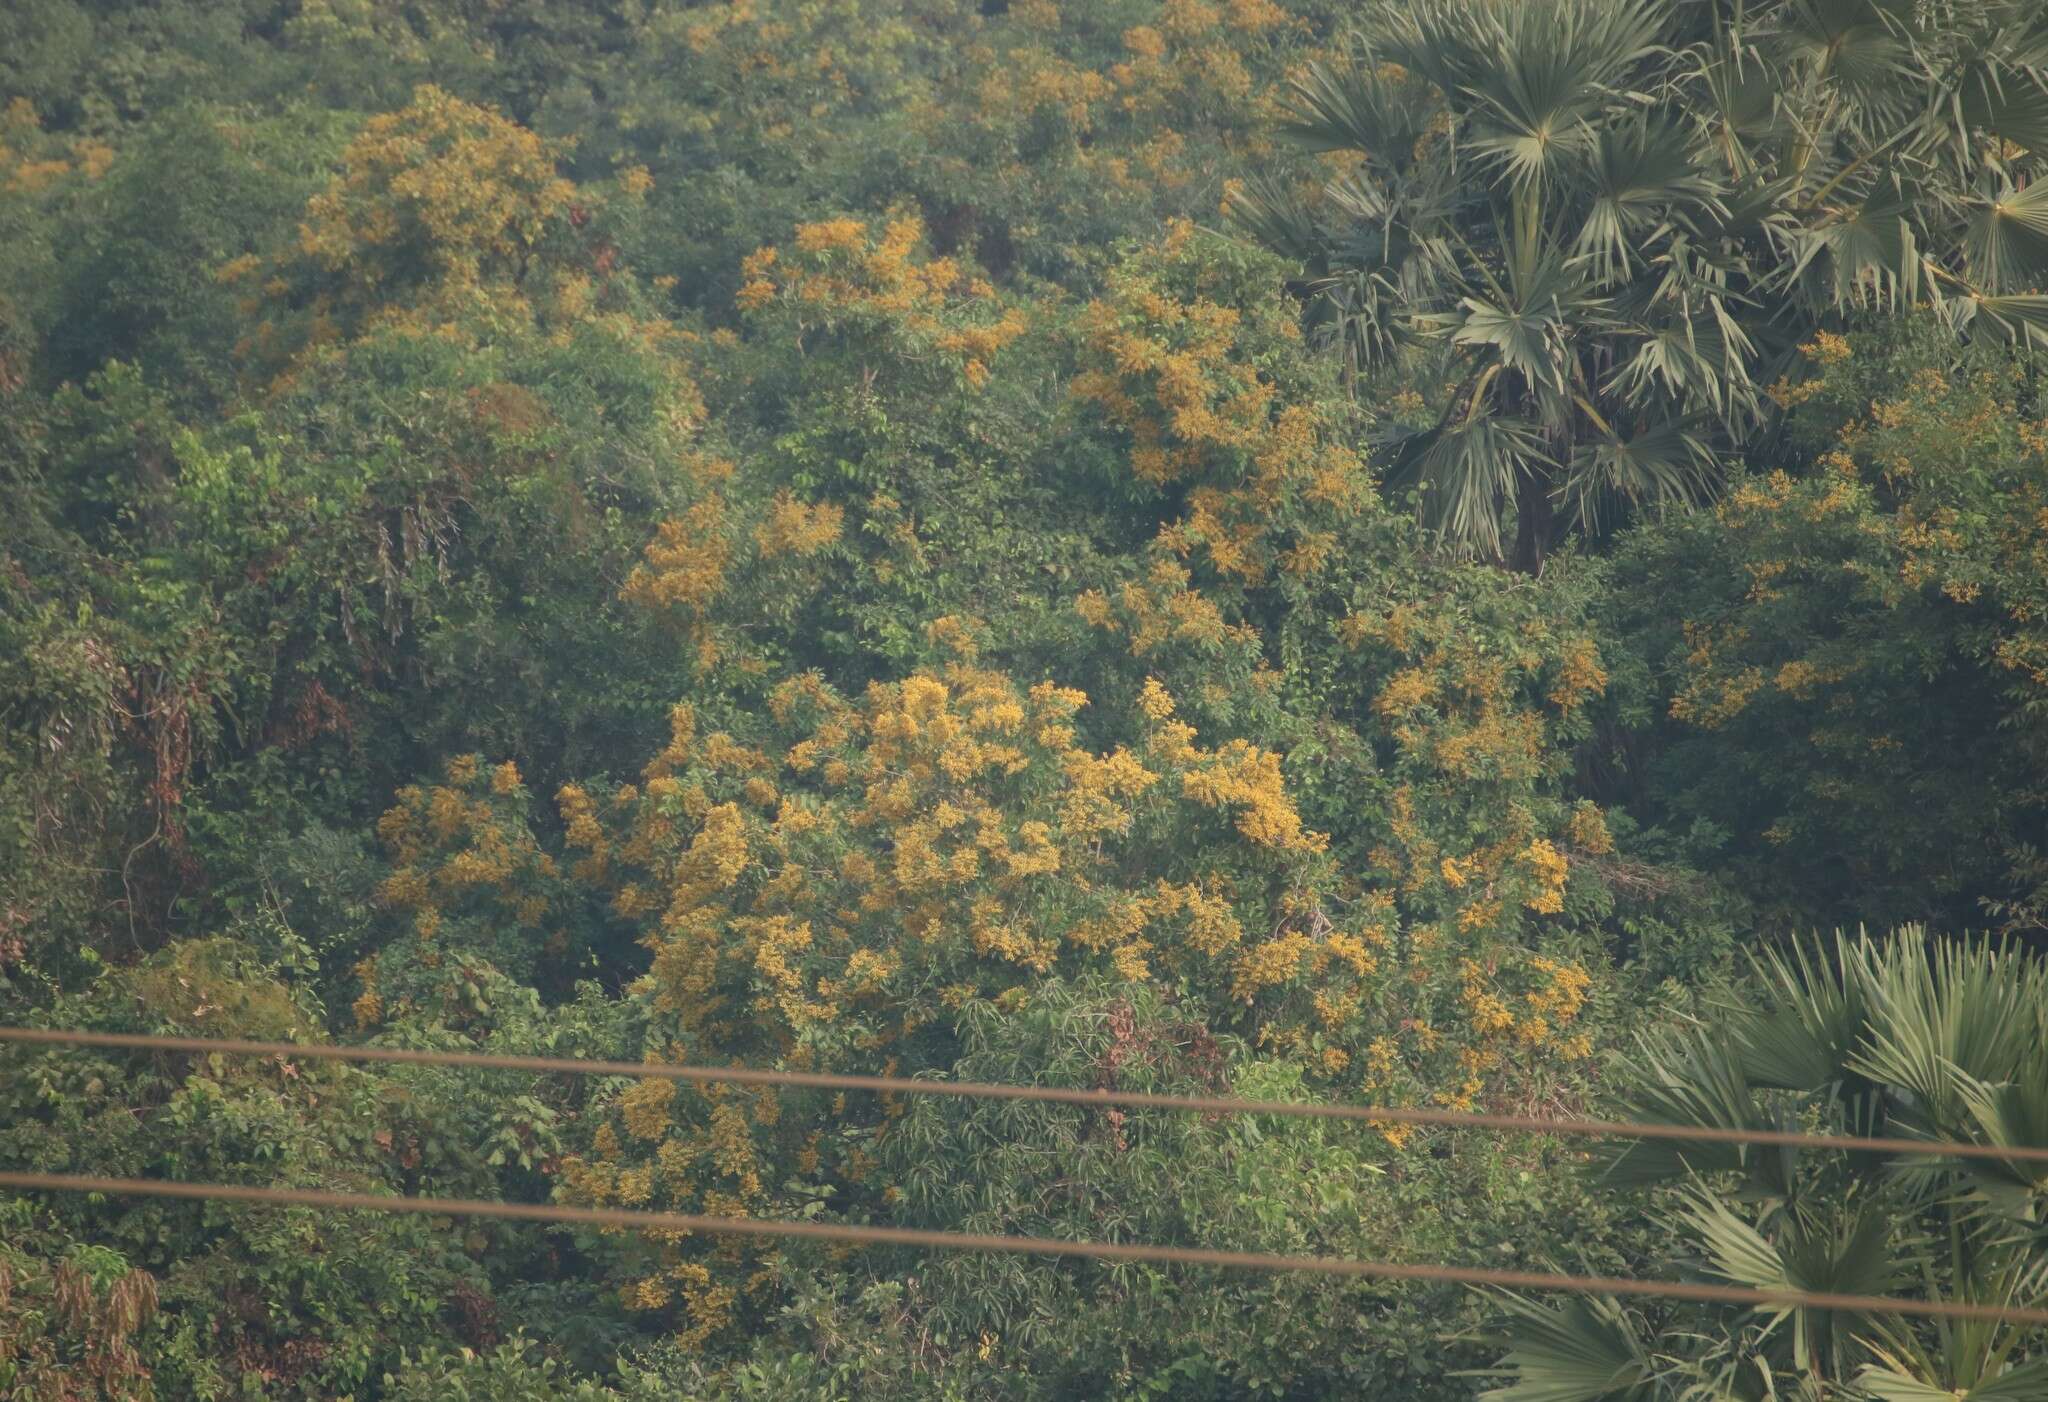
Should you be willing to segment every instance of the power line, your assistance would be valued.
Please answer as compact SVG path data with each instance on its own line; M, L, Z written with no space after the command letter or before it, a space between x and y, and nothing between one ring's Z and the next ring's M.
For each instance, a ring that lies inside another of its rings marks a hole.
M1298 1271L1343 1276L1606 1295L1631 1295L1776 1308L1810 1308L2048 1325L2048 1310L1852 1294L1768 1290L1732 1285L1374 1261L1033 1237L446 1198L392 1197L333 1191L0 1171L0 1188L239 1202L265 1205L474 1217L658 1231L803 1239L859 1244L1056 1256L1270 1271Z
M2048 1162L2048 1147L1991 1145L1972 1142L1823 1134L1805 1132L1518 1115L1425 1108L1291 1102L918 1079L901 1077L527 1056L6 1027L0 1027L0 1041L210 1054L244 1054L292 1058L664 1079L693 1083L718 1083L976 1098L1283 1117L1298 1117L1597 1137L1763 1145L1998 1160Z

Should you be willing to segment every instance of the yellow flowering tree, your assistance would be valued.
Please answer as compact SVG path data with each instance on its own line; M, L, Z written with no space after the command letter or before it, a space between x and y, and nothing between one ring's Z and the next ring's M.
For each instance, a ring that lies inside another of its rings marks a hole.
M418 1016L462 1028L485 1010L476 1006L476 972L481 965L526 983L563 986L603 934L601 913L594 914L585 883L598 874L585 866L563 863L541 846L530 827L532 798L513 762L487 765L473 753L450 759L437 782L404 786L376 826L389 866L376 892L397 936L378 956L364 959L355 970L361 989L350 1010L361 1031ZM574 811L564 818L572 841L594 820Z
M396 866L382 893L413 925L405 954L439 970L445 931L465 919L471 955L492 923L543 931L580 920L638 937L648 970L633 986L651 1058L908 1073L949 1068L962 1014L1019 1010L1047 979L1090 976L1185 1000L1209 1026L1300 1064L1327 1094L1470 1107L1532 1080L1532 1066L1583 1059L1591 972L1569 957L1532 954L1508 942L1512 908L1541 918L1562 909L1571 858L1532 821L1482 851L1442 852L1427 893L1455 892L1434 906L1416 894L1411 850L1400 873L1344 872L1304 813L1278 752L1243 739L1207 743L1156 677L1127 703L1130 743L1094 748L1082 738L1091 699L1048 681L1027 685L979 661L985 638L969 619L932 624L930 645L955 660L848 698L811 673L778 683L757 716L676 706L669 741L632 785L569 784L556 795L559 843L537 844L516 817L523 794L514 771L459 760L442 784L408 791L380 826ZM886 1212L897 1186L877 1174L879 1147L904 1107L881 1100L678 1086L652 1079L620 1094L560 1166L560 1190L573 1201L750 1214L796 1212L807 1202ZM672 1240L624 1261L628 1305L672 1314L686 1339L702 1340L768 1298L775 1277L756 1250ZM358 1019L376 1022L398 980L388 959L367 969Z
M1048 575L1074 576L1116 526L1059 478L1066 426L1048 384L1059 371L1059 336L963 257L937 254L916 214L902 211L877 219L846 217L804 222L745 257L731 325L712 332L698 359L713 429L684 459L685 507L662 522L623 592L678 628L700 669L757 678L816 666L853 685L932 660L923 631L933 617L978 615L1009 639L1075 630L1069 613L1042 600Z
M237 351L256 368L276 374L309 348L350 340L383 327L474 341L544 329L566 341L580 325L602 321L648 345L675 348L679 329L638 314L639 296L619 259L610 212L635 206L653 185L644 167L627 166L605 187L578 187L557 168L567 151L499 113L423 84L406 107L368 119L347 146L334 176L306 205L293 241L272 252L241 254L216 268L217 280L247 290L242 309L251 326Z
M1311 24L1264 0L1182 0L1107 6L1060 0L1027 0L1009 6L1007 14L955 39L960 71L946 90L918 94L904 108L920 152L917 175L922 194L995 263L1019 262L1041 275L1094 282L1103 247L1133 227L1122 212L1134 208L1149 212L1135 227L1155 227L1164 218L1206 215L1217 208L1225 171L1243 162L1285 159L1269 138L1266 89L1310 38Z
M1066 410L1091 454L1076 463L1102 478L1089 482L1130 524L1120 568L1073 597L1073 609L1094 652L1090 668L1134 690L1151 674L1168 681L1189 716L1236 733L1291 734L1302 716L1283 701L1278 630L1315 579L1383 518L1375 487L1353 443L1359 423L1300 341L1295 309L1279 289L1278 269L1262 255L1182 222L1155 241L1130 249L1067 328L1072 371L1066 385Z
M394 952L438 971L458 926L473 957L493 924L542 932L602 906L601 919L638 934L650 961L633 992L646 1011L648 1054L697 1061L915 1072L949 1065L953 1018L970 1005L1010 1008L1045 977L1083 973L1180 992L1228 1020L1277 1027L1316 1017L1317 1006L1360 1001L1382 971L1387 931L1328 903L1327 838L1307 827L1283 779L1279 754L1241 740L1206 746L1156 682L1136 700L1137 744L1098 751L1083 744L1077 722L1089 698L1048 682L1026 686L966 657L848 699L811 674L776 686L756 726L713 730L678 705L669 742L633 786L566 785L558 794L559 851L544 851L517 819L523 790L514 771L458 760L440 784L407 791L379 827L395 863L381 893L413 932ZM581 1153L562 1162L562 1190L575 1200L739 1212L791 1211L790 1181L849 1202L886 1203L891 1185L874 1180L875 1143L902 1107L771 1095L648 1082L624 1095ZM676 1242L637 1275L627 1299L646 1308L680 1307L683 1328L709 1332L740 1306L748 1276L735 1253ZM372 1025L387 1013L396 983L425 978L387 958L365 971L357 1018ZM935 624L935 646L971 654L972 629Z
M1368 500L1373 486L1359 455L1345 439L1337 411L1304 392L1314 381L1314 370L1300 353L1298 325L1287 301L1271 294L1273 266L1180 222L1161 240L1122 262L1079 320L1080 367L1070 389L1086 413L1117 432L1134 487L1154 491L1170 506L1157 544L1176 558L1196 560L1210 576L1241 588L1261 584L1277 573L1312 574L1330 558L1343 522Z
M16 94L0 110L0 197L15 198L39 196L78 176L90 182L103 176L114 162L115 149L105 141L82 136L67 140L46 134L35 104L28 97Z
M736 303L760 334L794 338L814 355L819 337L842 340L844 352L862 360L867 375L927 363L958 374L969 388L987 384L995 356L1026 332L1024 310L1003 298L969 263L929 253L923 221L908 212L877 221L848 217L798 224L788 245L767 245L745 258Z
M1027 687L965 659L847 699L810 674L776 687L760 734L702 733L692 710L678 707L671 741L635 785L603 794L575 785L560 793L569 860L609 890L611 912L641 931L651 964L635 990L651 1011L650 1051L675 1058L905 1073L948 1066L954 1018L968 1005L1012 1006L1045 977L1093 970L1115 980L1189 990L1216 1006L1249 1005L1280 983L1349 988L1375 968L1373 951L1322 909L1324 837L1306 829L1281 777L1278 755L1241 741L1206 748L1157 686L1140 699L1142 743L1101 753L1082 745L1075 723L1088 698L1048 682ZM886 1200L890 1184L871 1181L875 1142L901 1107L853 1102L795 1114L770 1095L683 1091L652 1081L621 1100L619 1125L600 1132L590 1154L565 1164L565 1190L579 1199L754 1212L788 1210L775 1186L794 1175L860 1201ZM678 1250L632 1298L655 1305L681 1294L699 1325L711 1323L699 1252Z
M1461 1107L1566 1085L1593 1049L1578 1018L1600 966L1598 925L1614 908L1616 883L1628 874L1603 810L1572 792L1610 677L1589 613L1590 580L1560 567L1529 590L1504 595L1468 566L1426 566L1393 553L1381 532L1407 533L1383 515L1305 590L1279 636L1293 705L1321 707L1304 809L1345 836L1340 856L1374 902L1399 913L1406 1010L1373 1055L1373 1088Z
M1593 1050L1579 1024L1594 978L1582 956L1589 920L1606 913L1615 846L1599 808L1568 798L1569 780L1609 677L1588 615L1589 582L1563 568L1519 594L1502 594L1480 570L1419 557L1413 531L1384 505L1354 446L1361 428L1300 341L1294 314L1262 257L1182 226L1123 263L1078 321L1074 406L1084 422L1110 438L1126 494L1161 522L1143 564L1112 585L1081 591L1074 607L1096 640L1093 675L1155 674L1202 724L1278 739L1291 751L1292 785L1314 826L1335 833L1333 905L1372 950L1376 976L1344 991L1293 982L1277 948L1256 1040L1363 1098L1469 1107L1539 1093L1573 1076Z

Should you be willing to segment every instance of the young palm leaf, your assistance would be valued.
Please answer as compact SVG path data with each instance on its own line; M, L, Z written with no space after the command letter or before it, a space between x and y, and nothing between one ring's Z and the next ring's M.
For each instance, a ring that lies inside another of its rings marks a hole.
M1505 1291L1499 1298L1506 1319L1505 1342L1508 1348L1499 1370L1513 1370L1515 1383L1481 1394L1485 1402L1645 1402L1658 1395L1654 1385L1656 1370L1629 1316L1609 1297L1589 1297L1548 1305Z

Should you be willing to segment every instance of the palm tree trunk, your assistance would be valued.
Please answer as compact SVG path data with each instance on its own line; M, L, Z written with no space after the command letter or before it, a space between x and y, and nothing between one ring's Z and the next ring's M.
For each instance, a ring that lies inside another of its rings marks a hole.
M1532 576L1539 574L1553 537L1554 517L1549 481L1541 473L1529 472L1520 477L1516 499L1516 542L1510 564L1515 570Z

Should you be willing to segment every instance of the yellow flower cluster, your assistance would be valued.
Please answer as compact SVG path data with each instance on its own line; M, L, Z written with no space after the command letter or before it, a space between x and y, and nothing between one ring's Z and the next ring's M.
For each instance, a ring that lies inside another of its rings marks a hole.
M1127 58L1109 69L1123 111L1144 116L1178 108L1192 115L1204 109L1245 110L1253 85L1242 51L1244 43L1289 24L1287 12L1270 0L1228 0L1220 6L1199 0L1164 0L1154 25L1131 27L1122 35Z
M1601 810L1590 801L1581 801L1574 809L1568 822L1568 833L1571 843L1582 852L1592 855L1604 855L1614 851L1613 840Z
M1731 670L1721 666L1722 657L1737 653L1748 640L1748 630L1736 624L1706 625L1689 620L1682 622L1682 632L1687 645L1685 680L1674 694L1668 710L1673 719L1692 722L1708 729L1720 727L1740 714L1767 681L1761 667L1739 664Z
M75 170L90 180L100 179L112 165L115 155L114 147L90 138L77 138L60 147L42 133L40 117L28 97L16 95L0 111L0 191L34 195L50 188ZM69 158L53 153L58 150L68 150Z
M972 661L981 654L981 638L987 626L983 620L970 616L947 615L933 620L926 626L926 640L962 661Z
M2048 433L2025 412L2023 387L2007 372L1958 372L1929 367L1849 421L1806 477L1777 473L1742 483L1717 512L1752 584L1733 617L1685 623L1686 648L1671 715L1707 728L1730 724L1766 698L1776 703L1768 723L1803 725L1814 746L1858 757L1892 748L1899 740L1836 723L1855 679L1880 659L1858 635L1816 631L1791 611L1853 589L1870 608L1957 607L1957 627L1987 629L1983 649L2036 695L2048 685L2048 640L2038 627L2048 605L2048 520L2039 479ZM1823 333L1804 349L1819 373L1801 391L1856 388L1851 344ZM1790 840L1787 827L1777 824L1764 835L1774 842ZM1808 639L1788 651L1787 638Z
M771 558L781 555L813 556L828 548L839 539L843 527L844 509L832 503L804 504L785 489L776 493L763 523L755 529L756 538L762 557Z
M576 190L556 172L555 153L534 133L488 109L469 104L434 86L421 86L408 107L370 119L345 152L342 173L308 203L300 230L299 252L318 267L348 275L367 297L388 298L390 286L416 276L422 266L447 289L472 289L515 280L519 265L556 220L565 218Z
M324 346L379 332L476 344L516 333L543 334L560 346L582 335L603 338L634 354L661 377L667 420L684 431L701 421L704 404L677 351L694 337L668 319L635 316L605 294L620 267L615 246L600 238L579 238L573 230L602 193L578 188L555 169L561 149L495 111L463 101L434 86L421 86L407 107L369 118L343 153L340 172L306 203L295 241L271 257L237 256L215 270L216 280L247 287L238 309L249 324L235 346L236 359L274 391L285 389ZM652 178L630 166L621 172L616 198L639 199ZM482 396L480 419L517 396L495 386ZM518 417L546 410L529 394Z
M971 387L986 383L997 355L1026 332L1029 323L1020 307L1003 305L989 284L952 258L922 256L925 228L917 216L905 213L884 221L880 228L860 219L840 218L796 226L789 252L769 245L743 259L738 306L757 321L778 309L792 313L800 330L822 327L838 331L887 330L897 337L901 355L910 358L933 353L956 367Z
M1531 842L1521 855L1521 859L1530 871L1536 883L1536 889L1525 898L1525 904L1537 913L1554 914L1562 912L1564 895L1569 868L1568 860L1546 839L1539 838Z
M1239 308L1217 303L1187 284L1198 283L1191 227L1181 223L1153 251L1118 268L1104 297L1090 304L1082 317L1082 344L1088 361L1070 391L1126 435L1133 475L1155 485L1191 481L1187 514L1161 532L1161 545L1182 559L1200 551L1217 574L1247 585L1265 580L1276 563L1293 573L1311 572L1333 547L1335 536L1323 525L1357 508L1369 483L1362 462L1332 435L1314 407L1282 401L1256 364L1253 335L1286 335L1276 327L1248 327Z
M1040 45L1010 47L995 61L985 64L976 92L975 119L987 127L1014 130L1042 114L1055 116L1075 134L1089 131L1095 125L1096 109L1114 89L1106 76L1079 66Z
M606 795L571 786L557 797L578 877L610 894L610 911L637 924L653 958L642 989L656 1018L696 1052L805 1067L877 1063L918 1045L915 1029L980 999L1008 1009L1043 973L1092 969L1123 980L1202 980L1241 999L1273 999L1274 1021L1327 1030L1332 1042L1319 1064L1334 1075L1352 1060L1343 1047L1388 947L1386 910L1366 904L1367 925L1335 925L1317 897L1325 839L1305 828L1275 753L1240 740L1205 747L1157 678L1132 699L1144 736L1133 748L1088 749L1078 735L1087 696L1047 681L1028 686L974 664L976 622L952 618L931 632L961 660L844 698L813 673L789 678L770 692L758 734L705 733L689 707L676 708L669 741L633 787ZM563 1168L564 1193L581 1202L655 1201L686 1208L757 1200L776 1129L650 1080L622 1095L609 1149ZM807 1173L862 1186L872 1159L858 1113L839 1131L815 1132L801 1146ZM639 1283L643 1301L672 1300L684 1281L669 1267Z
M1813 342L1799 347L1800 351L1823 365L1835 365L1852 358L1852 349L1847 339L1837 334L1822 330L1817 333Z
M383 1019L384 1003L378 990L375 960L366 958L355 965L354 971L364 991L352 1002L351 1010L358 1030L365 1031L377 1025Z
M709 663L716 655L708 620L709 609L724 587L732 554L723 498L714 494L703 499L682 515L660 522L655 538L644 548L644 562L634 567L621 590L621 598L656 610L677 610L699 647L700 663Z
M1320 853L1327 846L1325 835L1306 831L1291 799L1287 796L1277 754L1235 739L1219 750L1198 758L1182 774L1183 793L1206 806L1236 809L1236 827L1249 840L1264 847Z
M1156 961L1218 956L1242 937L1227 891L1213 880L1159 881L1132 891L1117 887L1106 846L1173 816L1156 798L1169 777L1195 808L1223 809L1250 846L1283 857L1320 851L1284 789L1278 756L1240 741L1206 751L1155 684L1144 700L1158 723L1145 751L1090 752L1078 744L1073 720L1085 697L1045 682L1028 689L965 662L872 689L859 704L841 699L813 675L788 681L771 696L770 714L792 737L780 762L718 734L696 740L694 722L683 718L631 807L632 829L608 847L643 871L629 885L672 893L650 938L657 1003L692 1024L736 1010L771 1012L787 1047L839 1016L846 1002L890 993L898 980L946 970L946 984L978 983L1004 968L1042 973L1068 948L1100 952L1124 977L1146 977ZM573 845L602 851L593 802L567 795L563 815ZM749 785L776 796L772 810L749 815ZM1044 925L1048 899L1071 911L1063 929Z
M1352 1063L1369 1095L1387 1103L1431 1102L1463 1109L1512 1093L1581 1059L1591 1048L1575 1028L1580 1002L1561 993L1551 1003L1551 975L1526 952L1539 918L1564 912L1573 861L1610 853L1614 841L1597 806L1559 803L1555 792L1574 735L1585 733L1588 703L1608 685L1605 667L1593 639L1512 606L1488 617L1450 600L1398 599L1337 619L1332 631L1351 657L1358 686L1372 701L1360 727L1390 743L1381 840L1367 855L1367 868L1387 884L1369 894L1382 904L1380 955L1389 968L1367 1026L1395 1024L1399 1033L1377 1031Z
M391 910L410 913L412 933L425 944L436 940L448 915L470 912L490 922L530 928L543 924L554 904L559 873L555 859L539 847L526 824L526 793L516 767L508 762L485 770L475 755L464 755L447 762L445 783L427 788L412 785L399 791L395 805L381 816L376 827L393 867L378 889L379 901ZM356 1010L359 1021L374 1022L383 1012L373 969L361 971L366 991Z
M1352 614L1337 627L1340 638L1353 649L1381 642L1405 662L1386 679L1374 700L1374 711L1392 724L1392 734L1410 756L1451 780L1474 781L1535 778L1549 750L1549 721L1525 700L1523 679L1550 666L1555 679L1547 697L1562 721L1605 688L1606 676L1591 640L1576 638L1565 642L1550 662L1540 646L1503 657L1448 614L1420 620L1412 606L1403 605L1384 618Z
M1255 646L1259 635L1247 624L1228 621L1215 599L1193 587L1190 571L1170 558L1155 559L1143 578L1125 582L1114 598L1098 590L1086 591L1075 599L1075 611L1092 627L1128 636L1130 653L1143 658L1170 642L1192 645L1207 652L1230 646Z
M1568 715L1587 699L1601 695L1605 690L1609 678L1601 663L1597 647L1591 638L1577 638L1566 646L1557 668L1556 678L1547 697L1560 712Z
M1457 961L1458 1003L1463 1037L1450 1061L1456 1068L1454 1088L1433 1091L1432 1098L1446 1109L1474 1110L1487 1089L1487 1078L1514 1058L1545 1047L1567 1062L1582 1060L1591 1054L1591 1041L1583 1032L1565 1033L1582 1015L1592 979L1582 966L1532 954L1519 956L1505 969L1493 958L1484 964L1470 957ZM1393 1085L1401 1073L1403 1053L1399 1042L1385 1038L1371 1048L1369 1085ZM1409 1024L1415 1055L1427 1056L1443 1045L1443 1034L1427 1023ZM1524 986L1519 998L1511 991L1516 982Z

